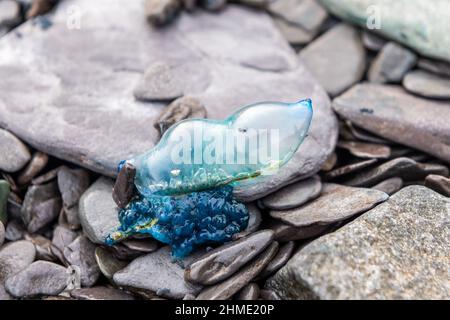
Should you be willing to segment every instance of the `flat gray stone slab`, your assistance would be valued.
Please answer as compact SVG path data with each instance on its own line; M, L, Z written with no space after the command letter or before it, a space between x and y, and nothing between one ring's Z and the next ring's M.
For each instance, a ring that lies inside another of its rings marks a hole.
M366 130L390 140L425 152L450 163L450 128L448 124L450 117L450 109L447 102L434 101L416 97L406 92L400 87L396 86L369 84L358 84L333 101L333 107L339 115Z
M28 22L0 40L0 124L39 150L110 176L115 175L119 161L143 152L154 146L159 137L153 123L168 102L141 102L135 99L133 92L148 67L154 64L176 65L193 72L181 73L185 82L195 81L198 69L208 80L208 85L195 88L182 93L196 97L205 105L209 118L223 119L241 106L265 100L294 101L310 97L314 104L314 120L308 137L288 167L282 170L273 183L262 182L264 189L252 189L246 192L269 192L289 180L311 175L318 170L334 147L337 133L336 120L325 92L311 77L267 14L239 6L229 6L218 15L199 10L189 14L183 13L172 25L154 31L144 18L144 0L132 1L125 6L117 1L72 0L61 2L54 14L47 17L51 23L50 28L42 29L41 24ZM82 12L81 29L67 29L67 10L70 5L77 5Z
M450 296L450 284L448 276L448 270L450 263L449 232L450 199L422 186L412 186L402 189L385 202L338 230L312 242L300 250L266 285L284 299L316 298L325 299L446 299Z

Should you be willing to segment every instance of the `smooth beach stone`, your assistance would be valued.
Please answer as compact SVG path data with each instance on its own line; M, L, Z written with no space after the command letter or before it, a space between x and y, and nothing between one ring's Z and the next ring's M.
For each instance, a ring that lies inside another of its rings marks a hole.
M17 179L17 183L20 185L24 185L27 184L44 169L48 162L48 155L44 153L40 152L35 152L37 153L34 153L30 161L23 171L20 174Z
M11 242L1 247L0 252L0 285L4 284L4 281L9 277L22 270L31 264L35 260L36 254L36 250L34 245L29 241L23 240Z
M409 94L399 87L395 86L372 84L358 84L333 101L333 107L340 116L369 131L384 138L419 150L432 155L446 162L450 162L450 130L447 119L450 119L450 110L447 103L419 98Z
M155 292L159 291L160 296L169 298L180 299L189 293L195 295L200 291L202 287L189 283L184 280L184 270L180 265L172 260L169 246L161 248L157 251L140 257L132 261L128 266L114 274L113 280L118 285L124 287L130 287L134 289L143 289ZM183 261L187 264L196 258L194 254Z
M155 251L159 248L158 243L155 239L149 239L151 238L147 239L128 239L121 242L121 243L129 249L132 250L143 253L150 253Z
M316 172L334 147L337 130L335 116L329 107L330 103L322 88L310 75L266 13L236 5L229 5L217 14L211 14L202 10L180 15L173 25L163 29L153 29L143 18L144 0L133 1L124 6L120 2L79 0L69 2L62 1L48 17L53 25L45 30L29 21L18 27L21 38L8 34L0 40L0 55L4 58L0 64L0 76L3 80L0 89L0 125L10 130L39 150L109 176L116 176L118 162L152 148L160 138L159 132L152 125L168 102L143 102L136 100L132 93L145 70L155 63L193 64L194 68L186 82L194 84L201 66L210 74L214 75L208 88L198 93L186 92L203 103L210 119L223 119L241 106L261 101L281 101L292 102L307 98L314 100L314 117L309 136L297 153L291 167L282 169L279 175L260 182L257 188L247 190L254 198L261 193L269 193L286 181L311 175ZM67 12L73 4L84 12L82 28L76 32L67 32ZM29 58L16 54L18 49L33 53ZM73 48L60 46L60 42L80 44ZM70 65L60 57L69 55L73 58ZM50 49L43 53L38 49L44 46ZM91 50L84 50L87 45Z
M105 177L101 177L86 190L81 197L79 203L79 215L81 224L86 235L93 243L103 244L108 234L113 230L119 226L117 207L112 197L113 181Z
M63 253L65 258L69 264L73 266L77 266L80 270L80 275L81 285L84 286L89 287L95 284L100 275L100 270L96 262L95 253L96 246L91 242L84 236L78 236L72 243L65 247Z
M2 222L0 220L0 248L3 244L5 239L5 228Z
M432 165L422 164L408 158L400 157L389 161L372 168L359 173L345 181L345 184L352 186L363 187L372 186L386 179L393 177L399 177L406 181L414 181L424 179L429 174L436 173L440 173L445 175L448 171L445 166L439 165Z
M445 196L450 197L450 178L445 177L440 175L435 175L431 174L433 175L428 175L425 179L425 186L440 193Z
M281 211L271 211L270 214L272 217L297 227L307 226L315 224L325 225L344 220L358 214L365 212L389 198L387 194L381 191L363 188L357 188L328 183L323 185L321 196L315 200L306 204L301 207L289 210Z
M13 27L20 23L21 21L21 17L20 6L18 2L10 0L2 0L4 1L0 1L0 27Z
M107 279L112 279L114 274L120 270L126 267L128 263L125 261L119 260L113 256L111 252L101 247L97 247L95 250L95 258L101 272Z
M332 170L335 166L338 160L338 158L336 152L333 152L327 159L323 165L322 164L321 171L327 172Z
M260 291L259 286L255 283L249 283L244 287L235 295L235 299L238 300L255 300L259 297Z
M237 233L232 236L232 240L238 240L249 235L250 234L257 231L259 228L262 222L262 215L260 209L253 203L247 203L246 206L248 210L249 217L248 222L248 224L244 231Z
M146 0L145 5L145 14L149 22L153 24L158 26L163 25L171 21L176 15L180 9L180 0Z
M44 227L54 220L59 214L62 205L60 196L56 182L51 182L44 185L33 185L29 187L25 196L21 209L21 217L29 232L35 232Z
M442 61L435 60L424 58L420 58L418 61L418 67L423 70L447 77L450 77L450 63Z
M289 241L281 246L279 250L272 260L261 273L258 277L262 278L266 277L274 273L286 264L292 255L293 251L294 253L295 244L293 241Z
M364 74L366 63L366 54L360 37L360 33L354 28L344 24L340 24L327 32L309 44L307 47L300 51L300 57L305 63L307 67L323 86L328 93L332 96L336 96L348 88L355 83L361 80ZM352 60L347 58L352 56Z
M391 150L389 146L371 143L360 142L352 141L339 141L337 145L338 148L344 149L348 151L353 155L357 157L364 158L377 158L384 159L389 158L391 154Z
M413 68L417 61L417 56L411 51L394 42L388 42L381 50L373 62L368 72L368 78L370 82L377 83L400 82L408 71Z
M322 188L322 184L319 176L313 176L313 177L293 184L283 188L260 200L265 208L276 210L284 210L293 208L301 205L307 202L312 199L316 198L320 193Z
M196 300L225 300L230 298L250 282L263 270L276 254L278 250L278 242L274 242L253 261L248 264L235 274L224 281L206 288L196 297Z
M86 170L82 169L71 169L67 167L63 167L59 169L57 174L59 190L60 190L64 206L67 207L71 207L77 204L81 196L84 192L89 186L89 174Z
M280 1L271 1L267 8L270 13L280 17L287 22L295 25L308 32L312 33L313 38L318 31L328 16L327 11L314 0L284 0Z
M34 0L36 1L32 1L30 8L26 10L26 17L27 19L31 19L38 16L43 15L49 12L55 5L59 0Z
M231 276L232 275L266 248L271 242L273 238L273 232L270 230L264 230L252 234L246 237L236 241L228 243L208 252L203 256L199 258L186 268L184 277L187 281L204 285L212 285Z
M296 227L295 227L277 220L270 222L269 227L274 233L274 240L280 242L287 242L291 241L302 240L316 237L326 232L330 229L330 225L319 225L317 224L308 226Z
M27 164L31 157L28 147L12 134L9 132L0 128L0 170L8 172L16 172L23 168Z
M266 287L273 290L283 299L330 299L351 300L368 299L380 300L403 299L407 300L414 299L445 299L450 291L450 284L448 280L448 266L450 262L450 255L448 243L448 219L450 212L450 199L425 187L419 186L409 186L394 194L389 200L366 213L332 233L316 239L304 247L280 270L266 283Z
M420 70L415 70L408 73L403 80L403 85L405 89L412 93L428 98L443 99L450 99L450 77L439 76L429 72Z
M64 251L65 247L71 244L77 237L77 233L74 232L62 226L58 225L53 231L52 244L51 250L54 255L58 257L59 260L63 262L65 260L64 255Z
M97 287L85 288L81 288L70 291L70 296L78 300L134 300L134 297L121 290L116 289L108 287L98 286Z
M381 50L384 46L386 44L387 40L372 32L367 31L363 31L362 35L362 39L364 46L368 49L373 51L377 51Z
M293 45L303 45L309 43L314 37L315 33L306 30L296 24L287 21L281 18L273 17L275 23L278 28L288 42Z
M320 0L320 3L333 14L345 20L363 27L373 27L374 32L410 47L418 52L422 55L433 58L450 61L450 40L446 35L446 31L448 27L447 23L450 17L450 11L447 0L438 0L431 2L427 0L399 0L394 2L382 0Z
M15 241L23 239L27 231L23 225L22 221L17 220L13 219L15 220L9 220L6 226L5 234L5 238L9 241Z
M391 195L400 190L403 186L403 179L399 177L393 177L385 180L373 186L372 188L386 193L389 195Z
M6 223L7 219L7 206L8 198L10 191L10 185L7 181L3 180L0 180L0 221L4 223Z
M66 286L67 287L69 274L64 267L54 263L46 261L36 261L23 270L8 278L5 283L5 287L8 292L14 296L19 298L28 297L32 297L42 295L56 295L63 291Z
M341 167L336 168L326 173L324 176L327 179L332 179L336 178L355 172L360 171L360 170L368 167L376 163L378 159L367 159L369 160L360 161L348 164Z

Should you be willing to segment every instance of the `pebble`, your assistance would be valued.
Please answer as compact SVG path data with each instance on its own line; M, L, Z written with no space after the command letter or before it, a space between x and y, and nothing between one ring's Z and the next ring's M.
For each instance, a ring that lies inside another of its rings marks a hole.
M0 180L0 221L4 223L6 223L7 219L7 207L8 197L10 193L10 185L7 181L3 180Z
M278 250L278 242L273 242L267 249L258 256L255 260L248 264L231 277L220 283L208 287L197 296L196 300L225 300L230 298L250 282L263 270L276 254Z
M264 278L276 272L277 271L286 264L291 257L294 251L295 245L294 241L289 241L280 247L278 252L258 277L260 278Z
M126 267L128 263L125 261L119 260L113 256L111 252L101 247L97 247L95 251L95 258L101 272L107 279L112 279L114 274L120 270Z
M20 170L27 164L31 157L28 147L12 134L9 132L0 128L0 170L8 172L16 172Z
M448 243L448 218L450 214L450 199L422 186L409 186L396 193L387 201L334 232L313 241L300 250L285 266L266 282L266 287L274 291L283 299L366 300L387 300L396 299L409 300L446 299L450 290L447 271L450 264L450 255Z
M445 177L440 175L435 175L431 174L433 175L428 175L425 179L425 186L435 191L440 193L445 196L450 197L450 178Z
M48 162L48 155L44 153L40 152L35 152L37 153L34 153L30 161L23 171L20 174L17 179L17 183L20 185L25 185L31 182L34 177L35 177L44 169Z
M445 99L450 99L450 77L439 76L429 72L420 70L415 70L406 74L405 78L403 80L403 86L410 92L422 96L426 98Z
M172 261L170 247L166 246L154 252L137 258L131 262L128 266L114 274L113 279L118 286L125 287L132 289L144 290L154 292L159 292L162 297L177 299L181 299L187 294L191 294L195 295L201 290L201 286L196 285L189 283L184 280L184 269L177 263ZM185 264L189 264L192 260L196 258L195 252L194 255L190 256L183 261Z
M62 205L56 182L51 182L44 185L31 185L28 189L23 202L21 210L22 219L27 227L29 232L33 233L43 228L53 221L59 215Z
M129 163L125 163L120 170L116 179L112 192L112 196L114 201L119 208L125 208L131 200L135 192L134 180L136 173L136 167Z
M385 180L379 183L372 187L372 188L386 193L389 195L391 195L395 193L400 190L403 186L403 179L399 177L393 177Z
M447 22L450 18L450 14L447 1L432 1L434 2L419 0L397 0L394 5L392 2L383 0L321 0L321 4L332 14L336 16L365 28L372 27L379 34L410 47L422 55L443 60L450 61L450 41L446 35ZM412 19L409 17L420 17L420 28L418 24L418 19ZM377 22L374 18L375 16L379 18Z
M26 234L24 238L29 241L33 243L35 245L36 253L36 260L56 261L56 256L53 254L52 249L52 242L44 236L38 235L37 234L33 235Z
M63 291L67 285L69 275L64 267L54 263L46 261L36 261L21 271L8 278L5 283L5 287L8 292L14 296L19 298L40 296L41 295L57 295Z
M418 61L418 67L424 70L435 73L435 74L444 76L449 77L450 77L450 63L446 62L424 58L420 58Z
M0 1L0 27L2 27L9 28L14 27L21 22L21 17L20 8L19 4L15 1L9 0L4 0Z
M314 37L315 33L306 30L296 24L287 21L281 18L273 17L275 23L278 28L288 42L293 45L304 45L310 42Z
M411 147L432 155L446 162L450 162L450 149L447 142L450 131L447 119L450 119L450 109L448 103L432 100L419 98L409 94L399 87L373 84L358 84L333 101L333 106L336 112L343 118L349 120L356 125L386 139Z
M317 197L320 193L322 188L322 184L320 178L316 175L311 178L298 182L283 188L277 191L262 199L261 200L262 205L266 208L276 210L284 210L294 208L299 206Z
M262 252L273 240L273 232L270 230L262 230L239 240L227 243L210 251L196 260L186 268L184 277L187 281L204 285L212 285L230 277L256 256Z
M308 68L312 73L324 87L327 92L333 97L338 95L352 85L361 80L364 74L366 62L366 54L358 31L352 27L344 24L340 24L327 32L309 44L307 47L300 51L300 56ZM347 58L352 56L352 60Z
M316 224L311 226L297 227L283 223L277 220L270 222L269 227L274 233L274 240L280 242L287 242L291 241L302 240L316 237L324 233L330 229L330 225L320 225Z
M79 267L80 269L81 285L87 287L94 285L98 278L100 274L100 270L96 262L95 253L96 246L91 242L84 236L79 236L69 245L65 247L63 253L65 258L70 265Z
M238 300L257 300L259 296L260 292L259 286L255 283L249 283L244 287L235 295L235 299Z
M341 167L336 168L328 172L324 175L325 178L329 180L333 179L352 173L359 171L372 165L376 163L378 159L369 159L367 160L359 161L351 163L344 165Z
M106 237L110 232L119 226L117 207L112 197L113 180L103 177L101 177L86 190L80 199L79 204L79 214L81 225L86 236L94 243L103 244Z
M87 288L83 288L72 290L70 293L71 297L80 300L134 300L133 296L123 291L109 287L97 286L98 287Z
M63 202L65 208L70 208L77 204L81 196L86 190L89 186L89 180L90 180L88 171L81 169L71 169L64 166L59 169L57 175L58 184L61 194Z
M77 237L77 233L65 227L59 225L54 229L53 233L52 242L52 253L59 258L61 262L65 262L64 253L64 249L74 241Z
M353 155L360 158L367 158L371 159L374 158L381 159L385 159L389 158L391 154L391 150L389 146L371 143L352 141L339 141L337 145L339 148L344 149L348 151Z
M32 1L32 4L29 9L26 13L26 18L29 19L48 13L53 7L57 1L53 0L36 0Z
M45 184L57 178L58 171L64 167L65 166L60 166L55 168L54 168L43 174L32 179L31 184L36 185Z
M414 67L417 62L417 56L411 51L394 42L388 42L381 50L375 59L372 63L368 73L368 77L369 81L374 83L401 82L406 73Z
M165 24L171 21L175 17L178 12L180 8L180 0L147 0L145 4L145 14L149 22L154 25L160 26Z
M5 228L2 222L0 220L0 248L3 244L5 239Z
M13 219L15 220L9 220L6 226L5 237L8 241L15 241L23 239L27 231L23 225L22 221L17 220Z
M345 181L345 184L352 186L361 186L366 187L375 185L386 179L394 177L399 177L407 181L423 180L428 174L437 173L445 174L448 173L448 169L444 166L440 165L434 165L422 164L405 157L401 157L389 161L370 169L358 173L351 178Z
M121 242L121 243L131 251L135 251L141 253L150 253L155 251L159 248L158 243L156 240L149 238L145 239L127 239Z
M387 41L386 40L375 33L371 32L365 31L362 34L362 39L364 46L368 49L372 51L379 51L383 48Z
M327 172L332 170L335 166L338 160L338 158L336 152L333 152L327 159L323 165L322 164L321 171Z
M247 203L246 206L247 208L249 213L249 217L248 224L245 230L241 232L237 233L232 236L232 240L237 240L247 236L252 233L258 231L260 226L262 222L262 215L260 209L253 203Z
M386 200L390 197L382 191L363 188L355 188L342 185L328 183L323 185L322 193L320 197L312 201L301 207L289 210L281 211L271 211L270 214L272 217L297 227L307 226L315 224L319 224L324 225L333 223L344 220L353 216L364 212L372 208L378 204Z
M11 242L1 247L0 254L0 284L3 284L6 278L10 277L16 273L22 270L31 264L35 260L36 252L35 246L29 241L23 240Z

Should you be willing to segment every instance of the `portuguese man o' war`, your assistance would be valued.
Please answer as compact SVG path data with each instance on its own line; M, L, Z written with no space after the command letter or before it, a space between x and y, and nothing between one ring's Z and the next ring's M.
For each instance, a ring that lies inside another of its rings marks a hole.
M172 253L174 257L181 258L189 254L199 246L205 244L222 243L231 240L233 235L244 230L248 222L248 211L245 205L237 201L233 196L233 188L244 182L257 182L259 176L275 174L279 168L288 162L306 137L312 118L312 102L308 99L293 103L267 102L250 105L242 108L224 120L198 119L188 119L179 122L167 130L157 145L147 152L119 164L119 177L123 171L133 168L132 182L135 192L130 202L123 206L121 202L116 201L122 207L119 212L120 227L106 238L105 242L110 245L135 234L147 234L162 242L172 245Z

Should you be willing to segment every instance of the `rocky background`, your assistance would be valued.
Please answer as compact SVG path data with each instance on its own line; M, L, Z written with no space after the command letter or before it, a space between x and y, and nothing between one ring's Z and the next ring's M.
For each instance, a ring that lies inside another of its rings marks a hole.
M148 0L122 1L100 0L0 0L0 127L0 295L0 299L365 299L450 299L450 62L450 1L400 0L389 3L381 0L198 0ZM249 228L226 245L200 250L181 263L172 261L169 248L149 238L134 238L109 248L101 244L106 234L118 225L117 207L111 196L118 162L152 147L171 124L188 117L223 118L242 105L267 100L292 101L312 97L315 113L310 133L290 163L277 174L257 184L234 190L237 197L248 204L251 215ZM379 29L368 30L371 8L381 16Z

